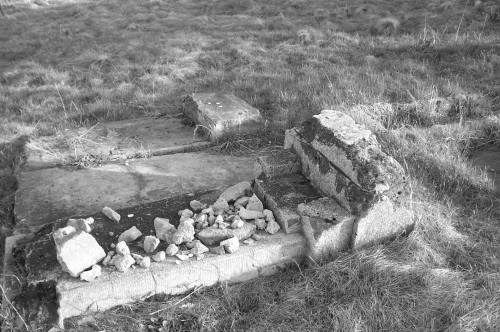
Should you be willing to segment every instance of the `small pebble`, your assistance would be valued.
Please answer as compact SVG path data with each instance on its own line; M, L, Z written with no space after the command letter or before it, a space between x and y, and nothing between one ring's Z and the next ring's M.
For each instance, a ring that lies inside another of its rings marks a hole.
M127 217L130 218L134 217L134 214L128 214Z
M160 262L165 261L166 257L166 255L165 251L160 251L158 252L152 256L152 259L156 262Z

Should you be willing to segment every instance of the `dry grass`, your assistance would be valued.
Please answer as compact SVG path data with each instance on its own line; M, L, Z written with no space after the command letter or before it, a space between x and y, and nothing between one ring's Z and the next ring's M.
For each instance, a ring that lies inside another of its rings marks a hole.
M316 267L292 267L278 276L256 280L249 283L205 289L178 303L180 298L156 298L96 315L91 323L102 330L136 331L149 325L168 331L193 330L227 330L446 331L495 331L500 329L500 209L500 198L484 172L473 167L467 156L476 148L500 142L500 125L495 115L500 106L500 30L498 9L494 1L384 0L351 1L303 0L138 1L124 0L65 2L56 0L45 3L41 1L4 4L5 17L0 18L0 137L7 142L24 133L35 139L56 134L69 127L90 126L96 122L178 111L178 98L188 92L210 90L230 91L260 109L277 132L329 107L343 109L375 130L385 150L399 160L409 171L413 193L408 203L413 207L418 225L408 238L343 256ZM350 106L368 103L418 103L441 98L461 100L450 114L440 118L438 127L429 108L383 113L393 108ZM218 149L231 153L254 151L266 142L253 138L241 138L219 144ZM68 323L75 330L81 330L76 318ZM148 314L166 308L156 315Z

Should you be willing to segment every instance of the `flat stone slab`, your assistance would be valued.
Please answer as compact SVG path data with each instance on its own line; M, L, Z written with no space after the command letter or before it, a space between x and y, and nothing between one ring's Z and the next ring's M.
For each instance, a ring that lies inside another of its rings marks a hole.
M297 210L298 203L306 203L321 197L318 192L305 177L297 173L277 177L261 179L256 179L254 185L254 191L259 198L264 202L265 207L271 210L283 230L288 233L300 231L300 216Z
M184 114L195 122L201 132L208 134L211 140L216 140L224 135L231 134L248 133L263 128L264 122L259 110L253 107L234 95L217 93L195 93L185 98L183 108Z
M23 169L31 170L75 163L83 165L92 163L96 164L108 161L121 160L142 156L161 155L180 152L195 151L211 144L193 133L194 128L184 125L185 118L181 116L163 116L158 118L149 117L103 123L99 123L89 128L69 129L55 137L42 137L34 139L27 144L27 161Z
M151 158L131 161L126 164L108 164L96 168L78 169L71 167L60 167L22 172L19 177L19 186L16 196L15 213L18 231L26 230L31 231L38 229L41 225L54 221L59 218L77 215L90 214L101 210L105 205L115 209L151 202L183 194L226 187L235 183L253 178L254 157L239 157L207 152L201 152L160 156Z
M221 255L208 254L204 259L198 261L192 260L176 264L177 259L170 257L165 262L153 263L149 269L137 268L123 273L117 272L105 267L102 276L94 282L88 283L69 277L59 280L56 286L59 302L59 318L65 318L94 311L103 311L115 306L140 300L155 294L163 293L172 295L185 293L197 287L211 286L221 282L241 282L265 275L269 275L276 272L285 264L302 259L306 249L305 239L299 234L278 234L265 236L265 238L249 245L242 245L237 253Z

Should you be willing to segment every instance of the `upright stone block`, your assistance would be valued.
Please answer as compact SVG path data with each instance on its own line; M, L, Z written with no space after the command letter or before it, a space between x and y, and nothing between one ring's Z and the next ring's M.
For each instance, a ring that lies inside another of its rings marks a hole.
M244 101L233 95L216 93L195 93L186 97L184 101L183 110L185 115L194 121L200 130L208 135L212 141L217 139L227 134L235 134L251 132L263 127L264 123L259 110L251 106Z

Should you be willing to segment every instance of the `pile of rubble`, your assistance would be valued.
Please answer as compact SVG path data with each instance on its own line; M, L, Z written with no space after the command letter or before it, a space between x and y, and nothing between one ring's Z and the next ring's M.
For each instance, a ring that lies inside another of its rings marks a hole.
M112 249L107 254L91 234L94 218L80 219L69 219L66 226L55 231L53 235L56 246L57 258L63 269L73 276L90 282L101 275L101 267L98 262L123 272L136 265L143 268L149 268L152 260L156 262L166 261L167 256L175 257L177 265L193 257L199 260L204 258L207 253L219 254L234 253L240 248L240 241L248 245L263 237L256 232L274 234L280 230L272 211L265 209L259 198L253 193L250 182L241 182L226 189L211 206L196 200L191 201L188 208L178 212L179 222L177 227L166 218L156 217L151 225L156 235L144 235L135 225L119 235L116 244L111 244ZM114 223L120 223L120 214L106 206L101 212ZM138 244L143 249L141 253L132 253L129 247L130 243ZM166 246L166 250L157 250L163 240Z

